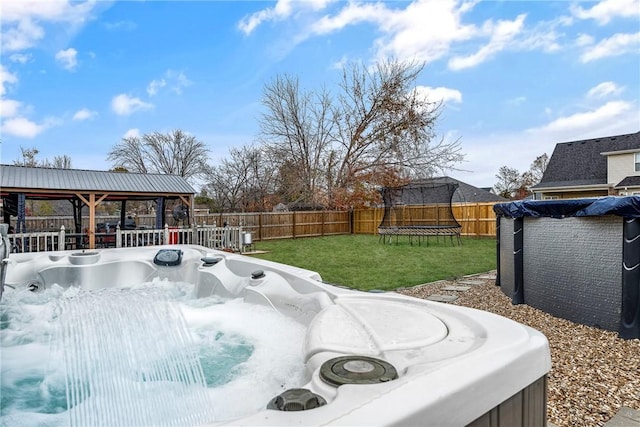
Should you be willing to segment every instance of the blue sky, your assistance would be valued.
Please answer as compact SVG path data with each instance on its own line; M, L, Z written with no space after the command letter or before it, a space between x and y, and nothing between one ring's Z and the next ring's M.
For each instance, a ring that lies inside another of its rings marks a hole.
M41 159L67 154L75 168L108 170L107 153L125 136L182 128L208 145L212 165L226 156L230 147L252 144L257 134L264 85L281 73L297 76L305 89L333 88L340 77L341 65L351 60L370 65L383 58L416 59L425 63L417 88L430 99L445 102L436 130L440 138L459 139L466 160L448 174L478 187L493 186L499 167L506 165L524 172L540 153L550 154L557 142L640 131L640 0L566 1L459 1L449 0L377 1L288 0L272 1L26 1L4 0L0 6L2 49L0 56L1 162L9 164L20 157L20 148L37 148Z

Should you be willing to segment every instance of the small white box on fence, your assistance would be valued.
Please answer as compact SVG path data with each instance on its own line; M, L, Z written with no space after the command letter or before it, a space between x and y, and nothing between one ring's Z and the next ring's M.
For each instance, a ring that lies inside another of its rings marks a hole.
M246 246L252 245L252 233L248 232L244 232L242 237L243 245L248 245Z

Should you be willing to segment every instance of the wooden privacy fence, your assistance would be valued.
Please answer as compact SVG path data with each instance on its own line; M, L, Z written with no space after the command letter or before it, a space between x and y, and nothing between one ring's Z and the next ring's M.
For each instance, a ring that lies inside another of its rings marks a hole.
M462 226L462 230L461 235L472 237L496 237L496 218L493 208L494 202L489 203L466 203L452 204L451 208L456 219ZM369 209L355 210L353 213L353 234L377 234L378 226L382 220L384 213L384 208L377 208L375 209ZM404 206L403 209L410 210L412 209L418 211L415 216L436 223L443 209L448 209L448 205L432 205L430 206Z
M224 224L242 227L244 231L251 233L254 240L286 239L291 238L324 236L342 234L348 234L352 233L351 215L350 211L304 211L298 212L256 213L232 213L208 215L206 221L213 221L218 225ZM203 216L196 216L196 222L203 220Z
M371 208L351 211L321 211L250 213L195 214L195 224L200 227L216 226L221 229L225 225L242 228L244 232L251 233L253 241L345 234L376 234L384 213L384 208ZM462 235L472 237L496 237L496 219L492 208L495 203L460 203L451 205L456 220L462 225ZM74 230L73 218L65 216L27 217L26 226L28 232L58 232L63 225L68 232ZM441 209L449 209L446 205L436 206L405 207L405 209L421 209L421 216L431 215L436 221ZM135 219L139 228L155 229L155 215L138 215ZM119 222L119 216L96 216L96 223L108 222L113 226ZM88 227L88 218L82 218L83 231Z

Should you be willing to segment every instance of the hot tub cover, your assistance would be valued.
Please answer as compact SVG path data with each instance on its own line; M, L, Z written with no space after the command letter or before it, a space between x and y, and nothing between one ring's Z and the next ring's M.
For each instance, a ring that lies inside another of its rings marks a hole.
M506 203L495 204L493 208L495 213L502 216L514 218L527 217L550 217L557 218L611 215L616 215L627 218L640 218L640 196L627 196L623 197L613 196L606 197L575 199L549 200L523 200Z

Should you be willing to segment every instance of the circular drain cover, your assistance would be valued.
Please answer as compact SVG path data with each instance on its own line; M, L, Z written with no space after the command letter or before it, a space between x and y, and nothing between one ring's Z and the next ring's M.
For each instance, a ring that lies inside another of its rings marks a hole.
M321 396L307 389L295 388L297 389L290 389L273 398L267 405L267 409L271 409L283 411L299 411L317 408L326 404L326 400Z
M376 384L393 380L398 377L396 369L392 365L385 361L367 356L343 356L328 360L320 367L320 376L322 380L329 384L336 386L347 384Z

